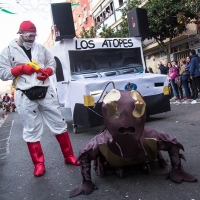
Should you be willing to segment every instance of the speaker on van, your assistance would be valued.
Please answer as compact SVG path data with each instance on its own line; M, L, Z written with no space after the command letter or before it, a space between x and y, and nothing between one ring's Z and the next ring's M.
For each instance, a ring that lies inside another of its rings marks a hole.
M64 39L70 39L74 38L76 34L75 33L74 23L71 6L71 3L67 2L62 2L64 3L55 3L51 4L51 8L53 21L55 37L55 40L58 41Z
M149 37L150 34L149 29L148 22L147 11L146 9L138 8L133 8L132 10L127 13L128 24L129 32L129 36L132 37L140 37L145 38Z

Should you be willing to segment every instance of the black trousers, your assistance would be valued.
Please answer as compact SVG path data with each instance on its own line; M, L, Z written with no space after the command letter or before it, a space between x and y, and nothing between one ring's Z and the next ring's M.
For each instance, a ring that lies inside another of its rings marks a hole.
M193 91L194 89L193 98L195 101L198 97L198 88L200 88L200 77L199 76L197 77L193 77L192 83Z

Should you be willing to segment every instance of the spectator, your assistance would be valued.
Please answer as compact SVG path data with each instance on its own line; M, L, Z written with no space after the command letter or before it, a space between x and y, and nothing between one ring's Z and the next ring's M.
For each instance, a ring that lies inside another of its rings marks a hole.
M9 112L10 110L10 106L11 100L9 95L7 94L9 93L5 93L5 96L3 96L3 102L2 100L3 104L3 110L5 110Z
M169 70L171 67L172 66L170 62L167 63L168 74L169 74Z
M191 94L190 89L188 85L189 83L188 84L189 76L189 72L186 68L186 59L182 58L180 61L181 66L180 68L181 84L181 86L182 84L185 92L186 98L185 96L184 100L191 99Z
M0 55L0 77L3 81L10 80L15 80L16 91L15 94L15 103L23 125L23 139L26 141L31 158L34 165L34 176L41 176L45 173L44 156L40 142L43 131L43 121L44 121L56 138L59 143L66 163L74 165L78 165L81 163L76 163L76 157L74 156L69 136L67 130L67 125L59 110L59 105L53 89L50 84L49 76L51 76L55 71L56 64L53 57L45 48L45 47L35 42L36 32L36 27L31 21L23 21L18 30L19 38L12 41L3 51ZM31 61L39 62L41 71L40 72L36 71L28 64Z
M183 98L183 92L181 84L181 78L179 73L180 67L177 62L178 61L174 60L172 62L172 66L176 68L178 73L178 75L175 79L175 83L177 84L179 96L180 96L179 99L180 100L184 99Z
M2 99L3 101L1 94L0 96L0 108L3 108Z
M97 20L96 24L98 27L101 23L99 20Z
M149 73L154 73L151 67L149 67L148 70Z
M194 90L193 102L192 100L191 104L193 104L197 103L196 99L198 98L198 88L200 88L200 78L199 63L199 59L200 59L198 55L197 55L195 50L191 49L193 50L190 50L190 54L191 60L188 66L186 67L189 68L190 73L190 77L192 80L192 86Z
M12 92L11 97L11 102L12 112L15 112L16 106L15 105L14 96L14 92Z
M159 74L163 74L167 75L168 74L168 70L167 67L164 66L161 61L159 61L158 66L158 72Z
M192 79L190 78L190 74L189 77L189 87L192 93L191 94L193 100L194 97L194 89L192 85ZM190 57L188 55L186 58L186 67L189 73L190 73L189 70Z
M170 98L173 98L174 96L174 94L172 86L170 82L169 74L169 70L172 66L170 62L167 63L168 75L168 83L170 94ZM176 98L176 97L175 96L175 98Z
M174 97L173 99L178 100L180 100L182 97L178 89L178 86L175 80L177 78L178 78L179 75L179 71L178 66L177 68L174 64L173 67L171 63L168 63L169 69L169 81L173 91Z
M100 23L103 22L103 18L101 13L100 18Z
M109 17L109 13L106 11L104 11L105 19Z
M112 16L112 10L108 10L109 17L111 14Z

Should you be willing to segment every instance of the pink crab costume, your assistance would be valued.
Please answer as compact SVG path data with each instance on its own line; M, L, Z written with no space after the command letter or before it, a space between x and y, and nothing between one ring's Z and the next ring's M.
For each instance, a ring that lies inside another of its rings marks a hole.
M81 171L83 179L81 185L71 191L69 197L73 197L82 194L87 194L98 188L93 183L91 179L91 160L96 160L96 167L98 175L102 178L104 170L104 166L101 160L105 160L111 167L120 167L152 161L158 159L160 166L165 167L167 164L160 152L161 150L168 151L171 163L171 170L168 177L173 181L178 182L185 181L192 182L197 180L194 176L184 171L184 170L181 164L181 159L185 159L184 155L179 153L180 149L184 150L183 146L176 139L176 138L167 134L159 132L149 127L145 127L146 113L146 105L140 93L137 90L125 91L113 89L108 93L107 93L103 99L102 110L105 128L102 132L88 142L80 151L77 161L79 160L81 164Z

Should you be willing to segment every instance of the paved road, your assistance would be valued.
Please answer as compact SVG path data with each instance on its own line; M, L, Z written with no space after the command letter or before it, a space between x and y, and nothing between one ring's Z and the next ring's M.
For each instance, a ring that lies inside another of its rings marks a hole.
M7 154L5 158L0 158L0 200L63 200L68 199L69 192L81 182L80 168L64 164L62 155L60 151L59 146L54 136L49 133L49 129L45 127L45 132L41 141L45 157L45 161L47 170L44 176L37 178L32 175L33 167L26 145L22 138L22 126L19 117L17 113L10 113L0 128L0 142L4 138L9 138L0 145L6 145L6 150ZM184 182L180 184L175 183L165 178L170 169L170 165L164 169L160 169L157 162L151 163L151 175L145 175L139 166L135 166L131 169L126 169L124 178L120 180L112 170L103 178L96 177L92 169L92 174L93 182L100 188L89 195L83 196L83 195L73 198L75 200L111 200L116 199L121 200L125 199L138 200L187 200L200 200L200 186L199 182L191 183ZM171 112L151 116L146 125L150 126L156 129L176 136L178 141L184 145L185 149L184 154L188 162L183 162L184 169L200 179L200 133L199 129L200 117L200 104L191 105L189 104L173 104ZM68 120L69 132L76 155L80 147L82 147L87 141L93 137L100 131L102 127L97 127L92 129L82 128L78 129L79 133L75 135L72 131L72 122ZM163 154L165 158L169 158L165 152Z

